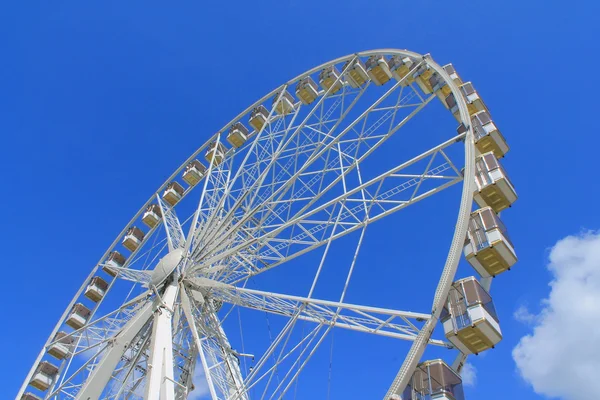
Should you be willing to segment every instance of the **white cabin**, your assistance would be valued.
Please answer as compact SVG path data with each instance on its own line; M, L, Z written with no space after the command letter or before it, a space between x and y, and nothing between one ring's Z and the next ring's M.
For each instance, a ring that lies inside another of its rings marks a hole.
M177 181L173 181L168 184L165 189L162 196L163 200L172 206L176 205L180 201L182 197L184 192L184 188Z
M197 184L203 177L207 168L199 161L195 159L190 162L186 167L182 177L183 179L188 185L193 186Z
M150 204L146 209L142 217L142 220L148 227L153 228L159 223L162 218L162 212L160 206L157 204Z
M56 334L48 348L47 353L60 360L67 358L71 353L74 343L75 339L73 336L69 336L66 332L61 331Z
M463 83L462 79L460 77L451 63L450 63L448 64L447 64L442 67L444 70L450 77L457 86L461 86Z
M307 76L299 80L296 86L295 92L297 97L300 99L303 104L308 105L315 101L319 94L319 89L317 85L311 77Z
M464 248L464 254L467 260L479 274L483 277L495 276L510 269L517 262L517 257L511 241L509 237L505 226L491 207L485 207L475 211L471 214L465 247Z
M343 69L346 73L346 79L349 85L354 88L358 88L365 84L368 81L369 77L364 64L359 58L353 62L353 60L349 60L344 64Z
M31 381L30 380L30 385L41 391L46 391L54 382L58 374L58 369L59 368L47 361L42 361L37 367Z
M373 55L367 60L365 64L367 72L372 81L377 85L380 86L386 83L391 79L392 75L389 68L388 63L383 55Z
M91 310L82 304L77 302L73 307L70 313L67 318L66 323L68 325L74 329L77 330L83 327L87 322L91 314Z
M60 360L67 358L70 354L72 350L74 343L75 339L73 336L69 336L66 332L61 331L56 334L48 348L47 353Z
M475 167L475 177L477 188L473 198L480 207L484 207L489 206L497 213L511 206L517 199L517 194L504 169L495 156L493 152L488 152L477 157Z
M409 57L402 57L398 55L393 55L388 61L388 67L392 75L397 81L401 81L401 86L407 86L413 82L412 72L416 65L413 60Z
M133 226L128 229L124 237L122 245L133 253L137 249L142 242L144 238L145 234L137 227Z
M238 148L242 146L247 140L249 136L249 132L247 128L240 122L236 122L236 123L232 125L227 136L227 140L234 148Z
M254 108L253 109L250 114L249 123L256 131L256 132L260 131L267 121L269 115L269 111L262 105L259 106Z
M105 280L98 276L94 276L91 280L85 290L84 294L86 297L94 302L100 301L105 295L108 288L108 284Z
M330 94L335 94L343 87L343 83L340 77L340 73L334 65L324 68L319 75L319 84L326 92L328 89Z
M477 354L493 347L501 341L502 337L498 319L491 296L480 284L475 277L469 277L454 282L449 294L448 299L440 318L447 339L464 354Z
M418 365L413 374L401 397L402 400L464 400L464 397L461 377L449 366L442 359L437 359L424 362Z
M117 251L112 251L104 264L102 268L104 272L105 272L114 278L117 274L117 270L113 268L122 268L126 261L126 258L122 254Z

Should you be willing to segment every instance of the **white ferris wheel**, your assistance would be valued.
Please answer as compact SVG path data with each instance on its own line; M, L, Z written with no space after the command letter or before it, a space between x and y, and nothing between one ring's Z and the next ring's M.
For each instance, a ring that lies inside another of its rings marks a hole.
M463 82L451 64L440 66L431 57L404 50L383 49L352 54L320 65L281 85L239 114L189 157L136 213L93 268L54 327L17 394L17 399L126 399L169 400L193 398L195 377L204 375L206 398L229 400L296 398L299 377L308 371L325 338L336 331L353 331L366 339L377 336L411 342L395 376L386 387L372 387L371 398L414 400L463 398L460 372L467 356L495 347L502 335L490 295L491 278L509 269L516 261L515 251L498 214L516 201L516 193L498 160L509 150L488 109L470 82ZM445 265L427 267L441 273L430 309L409 311L345 301L353 273L362 267L357 259L369 226L417 203L432 204L438 194L455 185L461 200ZM297 260L313 263L304 295L256 288L254 283ZM409 146L398 137L418 124L417 116L430 106L449 111L457 121L440 135L413 135ZM315 290L337 244L349 235L357 240L343 242L350 261L337 269L340 291L332 301L317 297ZM429 347L449 348L452 360L421 360ZM479 276L455 278L462 254ZM241 321L257 315L268 325L268 337L260 342L257 325ZM397 158L384 161L377 155L393 144ZM319 392L315 386L311 399L330 399L329 389Z

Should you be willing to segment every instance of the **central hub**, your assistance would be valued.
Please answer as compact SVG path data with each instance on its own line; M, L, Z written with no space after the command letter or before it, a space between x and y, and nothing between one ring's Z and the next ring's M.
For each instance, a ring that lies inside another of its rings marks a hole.
M151 274L151 284L157 287L164 282L166 278L170 276L180 263L182 259L184 249L178 248L173 250L166 255L162 258L154 269Z

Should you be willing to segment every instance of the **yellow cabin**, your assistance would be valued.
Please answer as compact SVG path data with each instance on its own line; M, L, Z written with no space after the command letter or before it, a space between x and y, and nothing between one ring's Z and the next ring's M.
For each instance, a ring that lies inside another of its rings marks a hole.
M227 140L234 148L238 148L242 146L247 140L249 136L249 132L247 128L240 122L236 122L236 123L232 125L227 136Z
M497 213L511 206L517 199L517 194L504 169L495 156L493 152L488 152L477 157L476 164L475 178L477 187L474 198L477 204L481 207L489 206Z
M299 82L297 83L295 92L297 97L300 99L303 104L308 105L315 101L319 95L319 90L317 85L311 77L307 76L299 80Z
M261 130L268 120L269 112L263 105L261 105L254 108L253 109L250 114L249 123L257 132Z
M464 354L477 354L493 347L501 341L502 337L498 319L491 296L481 285L474 276L455 281L449 293L447 302L440 318L447 339Z
M464 400L461 377L441 359L437 359L423 362L417 366L401 397L402 400Z
M94 302L98 302L103 298L106 293L108 289L108 284L105 280L98 276L94 276L91 280L85 290L84 294L86 297Z
M392 75L389 68L388 64L384 56L380 55L373 55L367 60L365 64L367 72L372 81L377 85L380 86L386 83L391 79Z
M137 249L142 242L144 238L145 234L137 227L133 226L128 229L125 235L122 243L124 247L133 252Z
M516 263L517 259L515 251L505 226L491 207L485 207L475 211L471 214L465 247L464 248L464 254L467 260L479 274L483 277L495 276L510 269Z
M203 177L207 168L198 160L192 160L186 167L182 177L187 184L191 186L195 186Z
M368 81L369 77L364 64L359 58L353 62L352 60L348 60L344 65L343 70L346 71L346 79L349 85L354 88L358 88L365 84Z
M388 67L393 77L398 81L400 81L402 86L407 86L414 81L412 74L413 70L416 65L413 60L409 57L402 57L398 55L393 55L388 61Z
M331 94L335 94L343 87L343 83L340 77L340 74L336 67L332 65L332 66L324 68L319 75L319 83L323 90L327 91Z
M217 142L213 142L209 144L209 145L205 154L205 158L209 164L213 163L216 167L217 166L222 163L222 162L225 157L226 148L220 141L217 146Z
M282 93L277 92L273 98L272 104L275 108L275 111L280 115L286 115L294 110L294 105L295 101L292 95L286 90Z
M156 226L160 221L162 217L162 212L158 204L150 204L146 209L142 216L142 220L148 227L152 228Z

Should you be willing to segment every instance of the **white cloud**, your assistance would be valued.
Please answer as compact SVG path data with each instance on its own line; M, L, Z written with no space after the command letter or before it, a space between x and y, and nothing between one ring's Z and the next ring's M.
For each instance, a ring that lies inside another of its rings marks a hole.
M533 386L536 393L568 400L585 400L596 398L600 390L600 380L597 375L600 370L600 232L588 232L577 236L569 236L557 242L550 251L548 269L553 275L549 297L542 301L543 308L541 312L530 319L534 327L532 333L523 337L513 351L513 356L522 377Z
M525 324L532 324L537 321L537 317L536 315L531 313L525 305L521 305L514 313L513 316L516 320Z
M460 374L462 379L463 385L468 386L475 386L477 379L477 370L472 364L467 362L463 367Z

